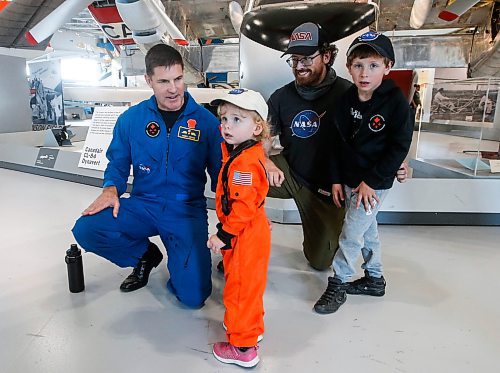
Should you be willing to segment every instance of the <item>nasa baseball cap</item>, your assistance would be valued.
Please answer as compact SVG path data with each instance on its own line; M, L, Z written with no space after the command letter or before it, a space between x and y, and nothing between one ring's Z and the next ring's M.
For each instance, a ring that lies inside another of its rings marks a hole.
M389 38L383 34L376 32L370 31L361 35L354 40L350 46L347 52L347 57L351 54L354 49L362 45L367 45L374 49L380 55L387 58L395 64L395 56L393 47L391 42Z
M300 25L294 29L290 37L288 48L281 57L282 57L288 54L295 54L309 56L315 53L323 44L329 42L325 31L318 25L312 22L308 22Z
M211 101L210 105L214 106L218 106L223 102L228 102L242 108L246 110L255 111L260 115L262 119L267 120L268 112L268 108L267 104L262 95L258 92L252 90L239 88L237 89L233 89L229 91L220 97Z

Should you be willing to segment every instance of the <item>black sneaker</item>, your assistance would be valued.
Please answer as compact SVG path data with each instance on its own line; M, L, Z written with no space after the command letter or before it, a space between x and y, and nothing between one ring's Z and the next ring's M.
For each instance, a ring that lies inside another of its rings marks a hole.
M343 284L340 280L333 277L328 277L328 284L327 288L323 294L314 306L314 310L318 313L323 314L328 314L336 312L343 303L345 303L347 297L345 287L346 289L346 284Z
M148 249L132 272L122 283L119 289L124 292L130 292L141 288L147 285L148 281L149 275L152 269L156 267L162 262L163 256L160 250L154 243L150 242Z
M346 290L347 294L358 295L365 295L376 296L380 297L385 295L386 282L383 276L379 278L371 277L365 269L365 276L357 280L348 283Z

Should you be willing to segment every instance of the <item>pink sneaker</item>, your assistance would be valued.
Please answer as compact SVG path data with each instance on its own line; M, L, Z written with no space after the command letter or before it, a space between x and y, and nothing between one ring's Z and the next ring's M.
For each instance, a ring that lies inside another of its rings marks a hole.
M213 347L213 354L216 359L224 363L230 363L249 368L257 365L260 360L257 353L257 347L250 347L244 352L241 351L236 347L227 342L216 342Z

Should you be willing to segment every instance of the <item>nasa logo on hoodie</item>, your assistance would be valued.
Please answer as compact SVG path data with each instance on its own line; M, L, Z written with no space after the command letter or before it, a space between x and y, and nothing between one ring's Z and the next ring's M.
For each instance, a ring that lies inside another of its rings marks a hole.
M301 138L308 138L316 134L320 127L320 121L326 112L320 115L318 115L315 111L309 110L305 110L298 113L292 120L290 128L293 134L294 135Z

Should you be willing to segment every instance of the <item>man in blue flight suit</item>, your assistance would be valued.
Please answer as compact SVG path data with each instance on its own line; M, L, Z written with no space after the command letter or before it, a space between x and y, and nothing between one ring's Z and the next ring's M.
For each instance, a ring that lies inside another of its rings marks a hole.
M206 245L208 234L208 220L204 192L207 170L211 179L211 186L214 192L221 163L221 137L217 118L197 103L185 89L183 78L184 65L181 55L172 47L160 43L150 49L146 56L146 81L155 93L151 98L131 107L119 117L113 131L113 138L107 152L109 163L105 172L102 193L82 214L72 230L78 243L87 251L96 253L121 267L135 267L119 288L125 292L137 290L147 284L150 271L163 260L162 252L148 237L159 235L166 249L168 258L167 266L170 273L167 288L185 305L195 308L201 307L211 292L211 257ZM133 168L133 186L130 198L119 198L125 193L131 164Z

